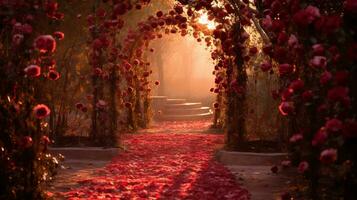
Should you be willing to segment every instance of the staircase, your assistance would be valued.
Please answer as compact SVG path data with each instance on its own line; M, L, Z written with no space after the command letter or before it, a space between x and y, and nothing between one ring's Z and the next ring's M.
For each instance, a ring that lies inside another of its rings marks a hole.
M212 117L213 113L210 107L204 107L201 102L187 102L186 99L171 99L164 96L153 96L151 97L153 108L154 114L154 118L161 121L174 121L195 120L199 120L208 119Z

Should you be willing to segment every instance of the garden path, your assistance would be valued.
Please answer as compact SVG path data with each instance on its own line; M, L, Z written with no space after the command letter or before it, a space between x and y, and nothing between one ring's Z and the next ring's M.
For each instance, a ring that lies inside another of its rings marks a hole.
M229 199L242 200L249 199L250 194L238 184L234 175L226 168L214 159L214 154L217 149L223 145L224 137L222 134L217 134L215 130L207 131L210 123L207 121L196 121L192 122L180 122L160 123L153 126L153 128L141 131L137 134L126 134L123 141L125 147L124 151L119 153L110 163L103 167L93 167L90 172L86 171L80 176L72 176L72 183L66 190L54 192L56 199L144 199L191 199L220 200Z

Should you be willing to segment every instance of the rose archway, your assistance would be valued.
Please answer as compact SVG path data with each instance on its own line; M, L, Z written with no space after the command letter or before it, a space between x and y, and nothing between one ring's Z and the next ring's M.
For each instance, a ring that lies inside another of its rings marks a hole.
M284 118L288 135L291 136L287 145L291 151L291 159L283 163L299 165L298 170L310 183L310 196L315 199L320 198L320 191L337 187L346 198L354 195L356 171L356 86L354 78L356 74L356 21L357 5L355 0L336 1L260 0L204 0L198 1L178 0L176 5L166 12L160 11L146 19L124 37L124 27L131 14L153 4L151 0L96 0L93 13L87 16L88 27L90 38L88 42L91 85L92 94L86 96L91 102L91 107L77 102L76 107L83 112L91 111L91 139L94 145L116 146L118 142L117 131L120 126L135 130L138 126L145 127L149 119L149 83L150 69L145 57L145 52L150 50L150 42L167 34L191 35L201 42L205 42L212 52L212 57L215 61L215 87L210 90L217 94L214 125L226 127L226 146L232 148L245 139L247 111L247 86L249 62L262 51L267 57L261 65L261 71L279 75L281 89L271 92L274 97L281 100L278 109ZM0 137L0 182L5 183L0 194L13 199L28 197L36 199L45 198L40 188L42 182L50 178L52 170L59 163L46 151L49 143L47 117L52 121L58 106L52 103L55 95L47 95L46 89L52 86L46 80L57 81L61 78L53 56L58 41L64 39L64 34L54 29L64 17L55 1L5 1L0 1L1 30L0 53L2 58L0 74L1 80L0 92L1 128L5 132ZM263 47L249 45L250 35L247 30L253 26L260 36ZM211 21L216 25L208 24L213 30L198 24L198 20ZM67 111L59 108L61 114ZM290 198L287 193L283 198ZM329 183L340 183L333 186ZM205 20L199 16L207 16Z

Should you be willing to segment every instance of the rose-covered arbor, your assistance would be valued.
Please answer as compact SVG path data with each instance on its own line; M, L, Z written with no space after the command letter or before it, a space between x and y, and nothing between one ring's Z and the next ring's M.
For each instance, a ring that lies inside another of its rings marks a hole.
M291 159L283 163L297 164L300 172L309 182L310 196L315 199L344 196L347 200L355 197L356 177L356 108L355 104L356 90L356 26L353 22L356 18L356 0L339 1L269 0L262 1L236 0L203 0L199 1L179 0L172 10L165 12L155 12L129 34L123 28L131 13L156 2L148 0L104 0L95 2L93 13L87 17L90 38L88 45L90 49L89 62L91 69L92 94L87 96L91 102L91 106L80 104L76 105L79 110L89 110L91 114L91 139L95 145L117 146L117 129L121 127L133 129L146 126L150 117L148 96L150 91L148 80L150 69L145 57L145 50L150 51L149 45L150 41L167 33L192 34L199 41L205 41L212 50L212 58L216 61L215 74L216 88L211 89L216 95L214 127L226 127L226 147L233 148L246 138L246 128L249 104L247 96L249 87L247 68L255 56L264 53L265 60L261 65L261 70L279 76L281 89L271 91L274 97L281 100L278 109L286 121L282 127L288 130L289 142L285 141L291 152ZM58 12L58 4L53 1L28 2L19 0L14 2L10 1L0 1L1 19L1 71L1 127L6 133L1 136L1 172L0 181L6 185L1 193L13 199L21 199L21 195L28 195L40 199L39 183L48 169L56 165L56 161L46 153L48 143L46 118L57 106L50 106L45 94L45 79L57 80L59 77L52 54L56 46L55 37L59 40L63 39L63 33L43 29L46 23L38 23L44 14L57 21L63 19L63 14ZM194 22L201 13L207 13L209 20L215 21L216 27L211 33ZM259 33L260 44L252 47L249 41L249 27L255 27L255 32ZM338 188L336 195L325 191L331 188ZM40 34L35 30L43 30L44 34ZM18 197L13 193L22 193Z

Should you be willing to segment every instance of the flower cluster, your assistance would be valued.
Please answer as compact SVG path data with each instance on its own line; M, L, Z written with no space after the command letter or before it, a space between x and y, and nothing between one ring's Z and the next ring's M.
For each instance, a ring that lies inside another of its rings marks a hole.
M350 53L356 46L354 25L350 24L350 20L356 19L356 1L350 0L339 2L330 3L318 1L284 1L270 0L263 3L264 15L262 25L271 39L271 44L267 45L271 50L267 54L278 63L278 71L283 84L280 91L281 101L279 108L280 113L293 121L297 120L297 128L291 137L290 142L295 148L303 150L298 156L300 163L298 169L300 173L305 173L312 182L317 181L315 174L320 173L319 169L326 168L341 167L348 157L344 149L348 148L349 138L356 138L357 129L350 128L346 130L347 124L356 124L357 122L353 113L351 86L351 73L356 61L356 53ZM265 61L261 66L262 71L267 71L271 68L270 61ZM337 174L323 172L322 176L334 179ZM349 171L344 175L354 172Z

